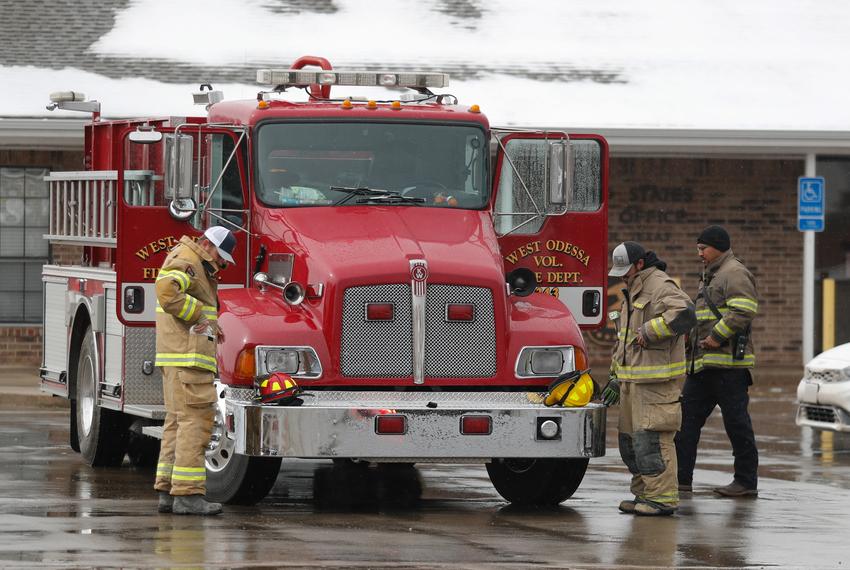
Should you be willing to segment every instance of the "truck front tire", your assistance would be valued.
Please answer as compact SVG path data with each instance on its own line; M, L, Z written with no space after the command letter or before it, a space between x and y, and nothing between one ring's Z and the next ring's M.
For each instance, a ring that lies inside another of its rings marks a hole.
M282 458L251 457L239 454L231 454L224 465L212 466L207 459L206 498L211 501L230 504L249 505L255 504L267 496L274 485L281 467Z
M589 460L585 458L571 458L567 459L496 459L486 465L489 477L497 492L506 500L516 505L533 506L554 506L571 497L578 488L584 476Z

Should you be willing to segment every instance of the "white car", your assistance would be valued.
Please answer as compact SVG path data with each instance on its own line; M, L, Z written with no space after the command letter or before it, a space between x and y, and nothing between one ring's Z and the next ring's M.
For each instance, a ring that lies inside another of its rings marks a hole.
M850 432L850 342L828 350L815 357L806 365L804 375L797 388L798 412L796 418L797 425L835 431Z

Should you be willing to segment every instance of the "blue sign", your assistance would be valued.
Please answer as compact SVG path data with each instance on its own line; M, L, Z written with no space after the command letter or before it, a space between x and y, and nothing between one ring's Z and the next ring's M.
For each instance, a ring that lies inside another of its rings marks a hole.
M825 182L823 177L800 177L798 180L798 231L814 231L819 232L824 230L825 204L824 200L825 188Z

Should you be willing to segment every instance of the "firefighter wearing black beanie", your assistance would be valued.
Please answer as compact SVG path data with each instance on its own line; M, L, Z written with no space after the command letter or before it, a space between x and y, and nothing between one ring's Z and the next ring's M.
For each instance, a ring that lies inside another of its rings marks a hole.
M724 252L730 249L731 245L729 234L723 227L716 225L712 225L704 229L697 239L697 244L704 244L715 248L721 252Z
M731 250L729 234L721 226L713 225L703 229L697 240L698 255L705 267L695 302L698 325L690 332L688 373L681 395L682 423L675 440L677 450L679 491L690 491L693 487L693 474L701 431L707 419L716 407L720 406L726 431L732 445L734 458L734 478L731 484L713 489L717 494L729 497L754 496L758 494L758 452L748 408L749 398L748 390L752 382L751 369L756 365L751 332L751 323L758 313L758 295L753 275Z

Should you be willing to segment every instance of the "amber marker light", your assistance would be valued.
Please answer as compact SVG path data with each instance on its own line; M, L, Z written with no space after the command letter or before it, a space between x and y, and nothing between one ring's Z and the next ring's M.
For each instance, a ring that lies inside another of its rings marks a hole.
M256 369L254 348L245 348L238 355L234 371L234 377L235 383L252 385L254 381L255 373Z
M402 109L402 106L400 101L393 101L391 104L391 109L397 111Z
M270 107L270 103L266 101L262 100L258 102L257 108L262 110L267 109Z
M575 367L576 370L586 370L588 367L588 360L584 350L578 347L574 347Z
M479 105L475 104L469 108L469 112L474 113L481 113Z
M345 99L342 103L342 105L341 105L343 109L351 109L354 107L353 106L350 99Z
M377 109L378 106L375 100L369 100L367 104L367 108L370 109Z

